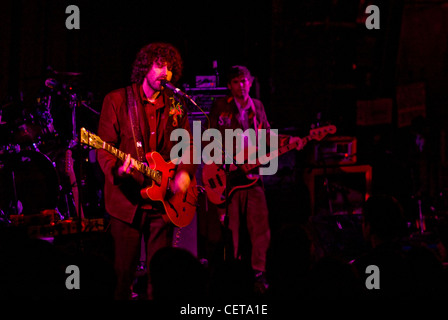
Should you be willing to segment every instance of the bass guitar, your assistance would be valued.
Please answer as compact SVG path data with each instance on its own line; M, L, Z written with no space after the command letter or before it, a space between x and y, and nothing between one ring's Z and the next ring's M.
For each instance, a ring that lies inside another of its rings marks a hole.
M161 202L167 215L173 224L179 227L186 227L192 220L196 211L198 195L198 191L195 178L193 178L188 189L185 193L180 192L172 193L171 184L176 171L176 165L170 161L166 162L160 154L156 152L151 152L145 155L148 163L149 164L133 159L136 169L146 177L150 178L151 185L142 189L141 194L142 198L151 200ZM105 142L101 138L85 129L81 127L81 143L85 144L97 149L104 149L122 161L126 160L127 154Z
M247 163L236 165L230 163L229 173L230 183L229 198L235 190L252 186L258 181L259 177L252 177L249 175L252 170L267 162L267 160L272 159L292 150L295 150L300 144L300 140L295 142L285 145L274 151L264 156L255 159L254 163ZM225 202L226 179L225 164L210 163L203 166L202 173L202 180L208 199L213 203L218 205ZM309 130L309 135L301 139L303 148L308 141L315 140L319 141L329 134L334 134L337 128L333 125L329 125ZM242 151L245 155L249 155L244 159L253 158L250 156L255 154L257 148L251 147ZM238 159L238 155L234 158Z

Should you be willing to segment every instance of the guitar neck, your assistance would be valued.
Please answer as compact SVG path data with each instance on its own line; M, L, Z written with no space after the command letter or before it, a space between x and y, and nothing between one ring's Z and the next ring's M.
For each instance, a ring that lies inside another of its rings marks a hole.
M124 162L127 156L127 154L109 144L105 142L98 136L90 132L84 128L81 128L80 138L81 143L85 144L97 149L103 149L116 157ZM160 184L162 180L162 174L160 171L151 169L146 163L139 161L135 159L131 159L134 161L134 168L146 176L150 178L158 184Z
M268 162L268 161L278 157L285 153L290 152L288 151L295 150L300 144L300 140L297 141L283 146L282 146L276 150L269 153L256 159L256 162L252 164L248 163L240 165L240 168L246 173L247 173L256 168ZM307 136L303 138L302 137L303 145L304 145L311 140L312 140L312 136Z
M160 183L161 179L160 172L152 169L145 163L134 159L135 169L137 170L146 176L158 183ZM127 154L109 144L105 142L103 142L102 149L103 149L107 151L119 159L123 161L125 161Z

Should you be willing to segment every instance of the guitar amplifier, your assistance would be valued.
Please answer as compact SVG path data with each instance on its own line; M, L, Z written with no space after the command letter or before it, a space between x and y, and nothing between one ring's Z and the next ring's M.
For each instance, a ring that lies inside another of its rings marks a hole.
M356 164L357 160L356 149L357 151L357 140L355 137L345 136L334 136L326 139L316 144L314 150L313 161L312 161L314 165L349 165Z
M219 98L227 96L228 92L228 87L210 87L190 88L186 87L185 91L198 105L207 114L209 113L212 106L215 100ZM187 116L195 118L200 118L205 117L203 113L194 106L191 106Z

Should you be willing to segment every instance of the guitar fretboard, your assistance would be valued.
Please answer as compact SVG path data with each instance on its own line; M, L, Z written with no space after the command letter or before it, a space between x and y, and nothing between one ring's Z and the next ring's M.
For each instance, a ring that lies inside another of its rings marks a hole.
M283 146L278 149L258 158L257 158L255 163L251 164L252 163L247 163L240 165L240 168L246 173L266 163L270 160L279 156L285 153L295 149L299 146L300 142L300 140ZM305 144L311 140L311 136L307 136L303 138L302 139L302 140Z
M295 149L299 146L301 140L304 146L310 141L317 138L311 135L309 135L295 142L282 146L276 150L273 151L263 156L258 157L254 163L246 163L239 166L246 174L252 170L262 165L268 163L268 161L275 158L280 156L285 153ZM337 130L331 126L328 130L324 128L315 130L321 130L321 135L330 132Z
M151 169L146 163L139 161L134 159L135 163L135 168L146 176L150 178L155 181L155 182L160 184L162 179L161 174L159 171ZM125 161L127 154L109 144L105 142L103 142L102 148L118 158L119 159L123 161Z
M90 132L84 128L81 128L81 143L83 143L97 149L103 149L110 153L119 159L125 161L127 154L109 144L105 142L98 136ZM133 159L137 170L157 183L160 184L162 180L162 173L159 171L151 169L146 163Z

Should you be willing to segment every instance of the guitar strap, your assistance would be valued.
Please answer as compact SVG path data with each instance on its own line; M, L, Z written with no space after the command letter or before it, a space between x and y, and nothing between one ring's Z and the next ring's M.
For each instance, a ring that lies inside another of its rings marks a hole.
M144 159L143 141L141 131L138 123L137 108L137 104L134 97L133 91L131 86L126 86L127 94L127 104L129 112L130 120L135 144L138 158L139 161L143 161Z

